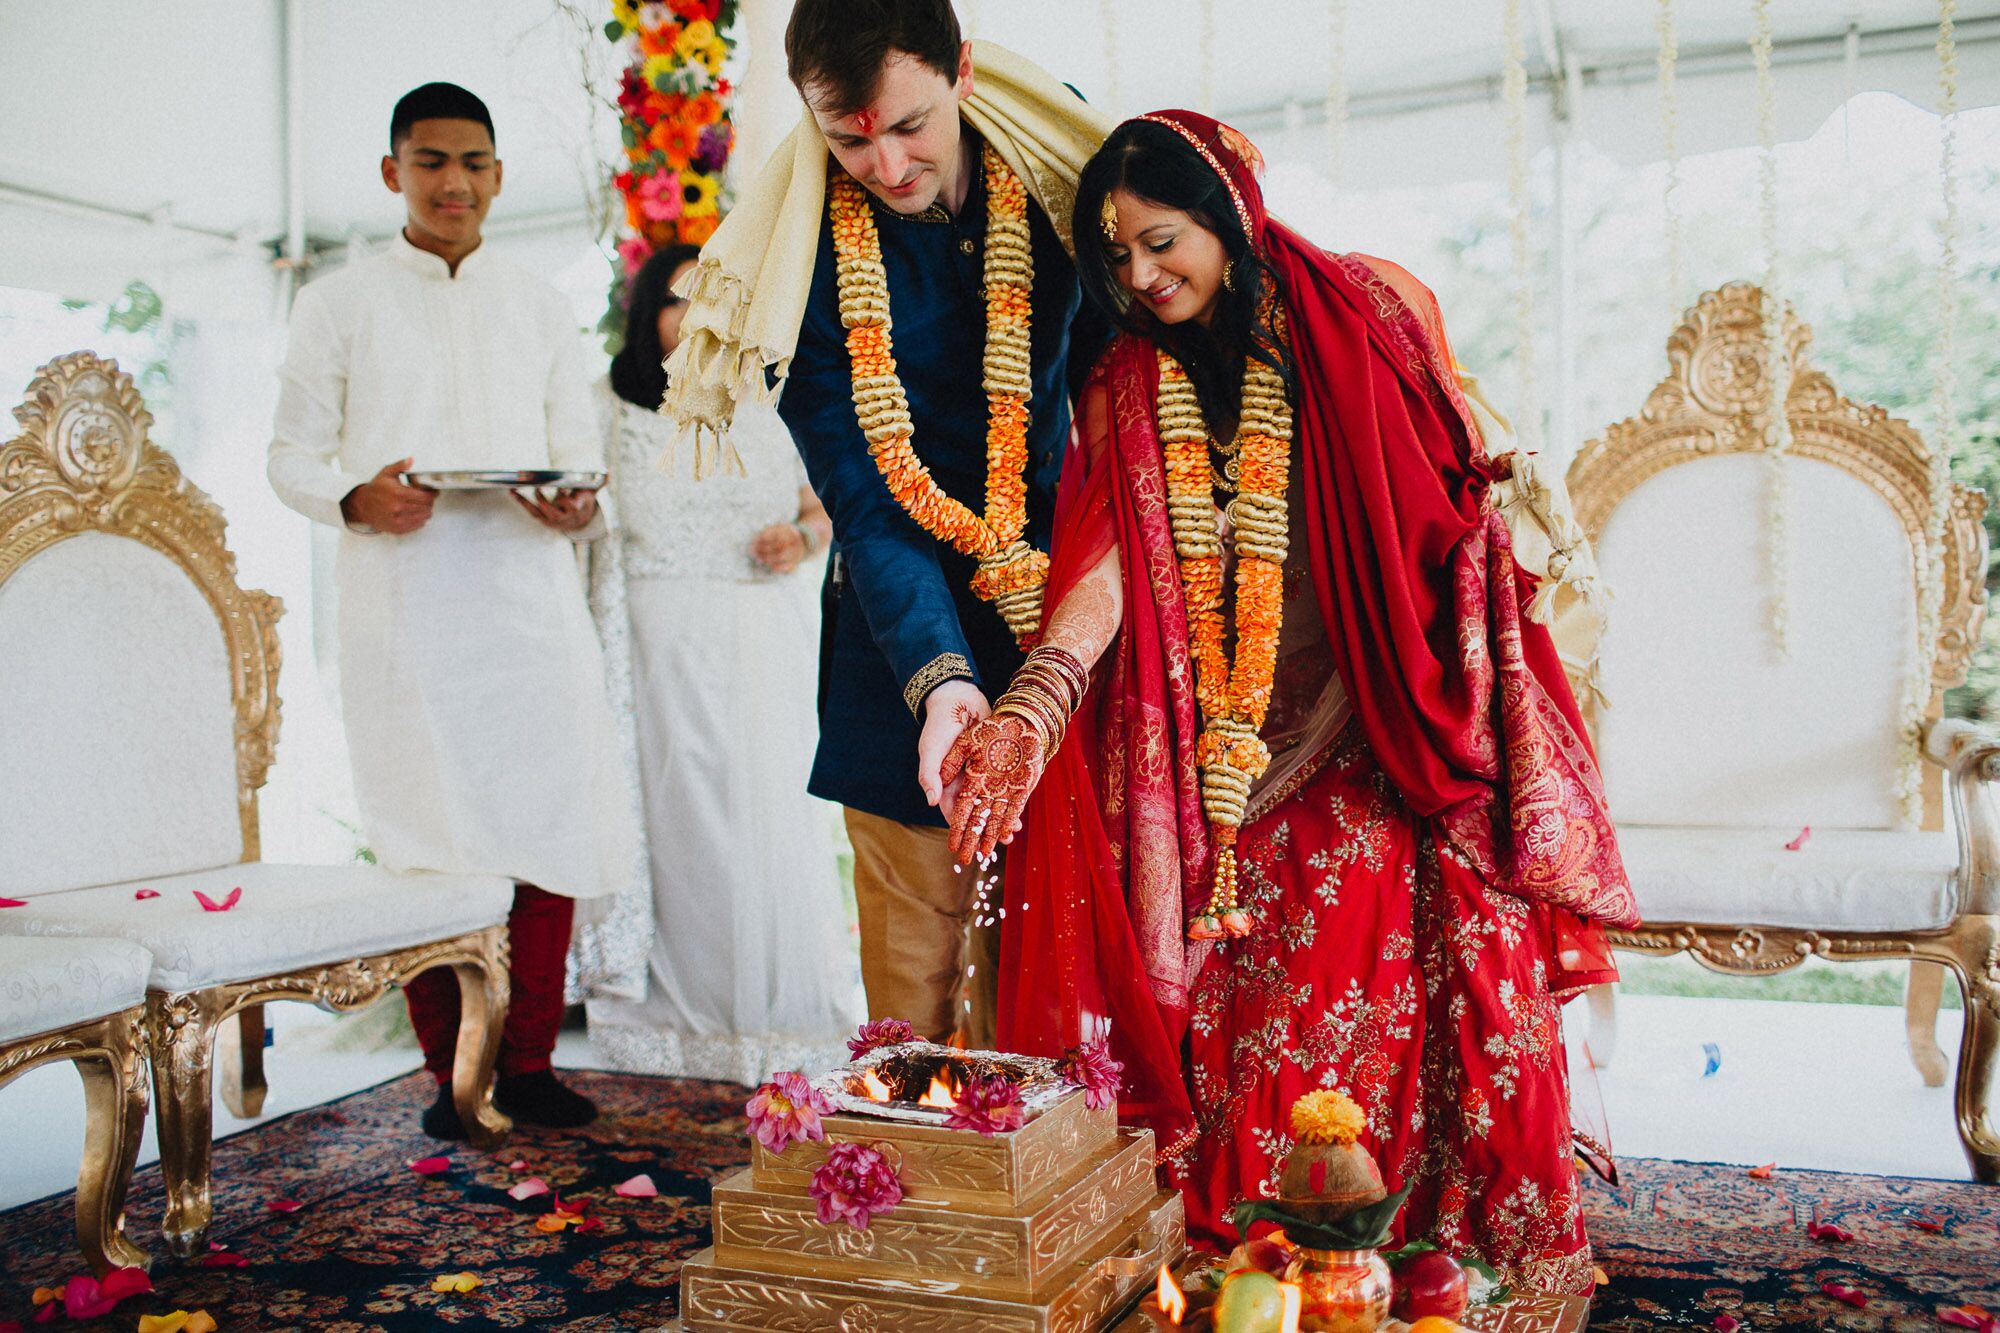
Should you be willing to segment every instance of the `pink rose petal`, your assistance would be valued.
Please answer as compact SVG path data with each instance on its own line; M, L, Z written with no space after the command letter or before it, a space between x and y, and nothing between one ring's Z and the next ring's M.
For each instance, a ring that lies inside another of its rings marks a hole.
M432 1156L419 1159L413 1159L408 1162L409 1169L419 1175L432 1176L442 1174L450 1168L450 1158L442 1156Z
M1785 849L1794 852L1801 851L1810 839L1812 830L1809 825L1803 827L1798 835L1792 840L1785 844Z
M1736 1333L1743 1327L1739 1320L1727 1314L1723 1314L1715 1317L1713 1321L1714 1327L1721 1333Z
M512 1171L519 1172L529 1169L529 1164L524 1160L516 1160L508 1164L508 1169Z
M1806 1229L1808 1236L1816 1240L1839 1242L1848 1242L1854 1239L1853 1233L1832 1223L1821 1222L1816 1218L1807 1223Z
M280 1198L267 1201L267 1209L275 1213L286 1214L295 1213L304 1207L303 1202L294 1199Z
M1820 1290L1827 1296L1856 1308L1865 1308L1867 1304L1867 1297L1857 1289L1830 1280L1820 1283Z
M538 1177L531 1177L518 1183L507 1191L509 1196L517 1200L524 1200L549 1193L550 1189L546 1182Z
M205 912L217 912L228 911L238 904L242 896L242 887L235 888L219 903L198 889L191 892Z
M6 908L23 907L28 905L26 901L12 898L0 898L0 908Z
M652 1178L646 1174L639 1174L615 1186L614 1193L620 1197L631 1198L656 1198L659 1192Z
M2000 1333L2000 1317L1995 1317L1979 1306L1969 1304L1938 1312L1939 1322L1950 1326L1971 1329L1978 1333Z
M206 1255L200 1260L202 1267L213 1268L248 1268L251 1262L243 1255L229 1251L217 1251Z
M72 1320L94 1319L109 1313L121 1302L131 1296L148 1293L154 1289L145 1271L136 1267L114 1269L100 1281L88 1276L73 1277L65 1285L63 1312Z
M580 1234L585 1234L599 1232L605 1230L605 1224L601 1218L594 1216L588 1216L573 1225L572 1229Z
M135 892L134 899L140 901L156 899L161 896L157 890L149 888L141 888Z

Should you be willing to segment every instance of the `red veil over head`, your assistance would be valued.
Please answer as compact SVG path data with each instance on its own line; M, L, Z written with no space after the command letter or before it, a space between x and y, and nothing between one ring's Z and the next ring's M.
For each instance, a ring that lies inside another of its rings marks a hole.
M1178 133L1226 183L1239 220L1276 277L1295 366L1294 426L1305 512L1292 515L1292 540L1305 542L1334 663L1375 761L1430 832L1505 890L1547 905L1551 988L1562 995L1613 975L1601 924L1638 922L1582 722L1547 630L1523 615L1533 591L1489 493L1494 470L1459 386L1434 297L1404 271L1360 255L1328 255L1267 214L1256 175L1262 159L1238 132L1196 112L1166 111L1143 117ZM1032 803L1009 857L1000 1041L1009 1049L1052 1052L1109 1028L1114 1051L1128 1066L1123 1117L1155 1127L1169 1156L1191 1136L1193 1115L1180 1060L1191 984L1209 946L1185 940L1185 922L1205 903L1211 853L1193 754L1200 729L1154 409L1158 372L1152 344L1126 335L1098 363L1089 391L1106 394L1107 439L1073 448L1061 486L1047 606L1052 609L1114 543L1123 554L1124 622Z

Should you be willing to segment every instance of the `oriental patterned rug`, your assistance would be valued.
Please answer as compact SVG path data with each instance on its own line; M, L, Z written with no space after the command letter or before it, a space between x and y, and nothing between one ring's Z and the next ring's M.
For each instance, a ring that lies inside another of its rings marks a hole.
M210 1266L165 1258L157 1231L162 1196L157 1166L137 1172L128 1209L134 1240L157 1256L154 1294L129 1299L107 1318L59 1327L132 1333L141 1314L205 1309L224 1332L528 1329L570 1332L657 1329L675 1317L679 1262L707 1243L709 1188L747 1160L741 1113L745 1090L735 1085L580 1072L576 1082L606 1110L602 1120L580 1133L522 1131L497 1155L454 1146L443 1174L420 1176L408 1164L437 1148L414 1128L431 1086L418 1074L263 1124L216 1145L214 1238L229 1256ZM1942 1328L1937 1312L1970 1303L2000 1312L2000 1189L1950 1182L1787 1171L1759 1181L1737 1167L1626 1159L1621 1187L1591 1183L1589 1224L1609 1280L1600 1290L1591 1327L1613 1333L1676 1327L1712 1329L1724 1315L1753 1330L1906 1330ZM69 1194L0 1213L0 1322L34 1319L33 1291L76 1274ZM597 1223L546 1231L556 1195ZM621 1198L613 1187L641 1173L652 1177L658 1197ZM469 1292L434 1292L436 1277L475 1273L481 1284ZM533 1177L553 1191L518 1199L508 1192ZM1812 1223L1831 1224L1852 1239L1808 1234ZM295 1212L272 1211L275 1201L297 1201Z

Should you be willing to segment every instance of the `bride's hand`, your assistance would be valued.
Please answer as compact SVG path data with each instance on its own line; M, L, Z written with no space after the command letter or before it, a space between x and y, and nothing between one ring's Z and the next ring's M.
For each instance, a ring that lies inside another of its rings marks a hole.
M1009 841L1020 828L1023 810L1045 767L1045 738L1024 717L1007 713L989 717L961 732L944 759L940 775L945 784L960 784L950 811L950 850L961 865L990 856L998 844Z

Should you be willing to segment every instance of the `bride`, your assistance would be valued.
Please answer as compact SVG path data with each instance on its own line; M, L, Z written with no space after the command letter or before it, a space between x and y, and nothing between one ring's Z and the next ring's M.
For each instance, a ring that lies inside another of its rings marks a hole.
M1210 118L1171 110L1119 126L1081 175L1074 226L1084 290L1123 327L1088 381L1059 499L1044 636L988 719L962 733L947 759L954 851L979 857L1010 837L999 1008L1002 1047L1047 1055L1105 1032L1126 1069L1120 1118L1155 1128L1198 1243L1226 1248L1237 1201L1273 1195L1291 1139L1290 1105L1308 1090L1340 1087L1366 1112L1365 1142L1393 1188L1411 1185L1399 1237L1481 1254L1518 1283L1577 1294L1593 1282L1572 1145L1559 1001L1614 974L1602 924L1636 920L1593 758L1547 631L1524 615L1536 586L1517 563L1491 488L1498 477L1429 292L1394 264L1320 251L1265 213L1250 143Z
M606 561L593 572L593 597L609 658L627 663L649 863L651 903L627 902L594 935L596 951L623 953L638 998L616 998L601 974L587 1007L592 1045L614 1068L760 1084L775 1069L835 1063L858 1020L858 966L838 881L831 810L804 790L817 728L813 696L818 619L815 581L799 571L827 544L831 529L781 421L768 409L745 408L733 435L748 474L704 479L657 468L671 429L656 410L666 384L662 360L675 347L685 304L670 289L697 261L695 246L673 246L654 254L633 278L625 343L601 388L612 479Z

